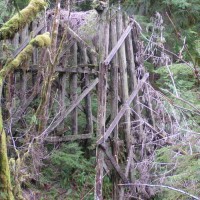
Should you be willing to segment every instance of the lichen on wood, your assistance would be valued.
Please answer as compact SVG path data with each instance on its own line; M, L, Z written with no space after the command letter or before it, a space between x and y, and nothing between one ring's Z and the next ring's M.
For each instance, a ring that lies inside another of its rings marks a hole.
M47 4L45 0L31 0L28 6L21 11L17 14L12 17L8 22L6 22L0 30L0 40L6 39L10 39L14 37L15 33L24 28L26 24L28 24L36 17L38 13L45 9L45 7Z

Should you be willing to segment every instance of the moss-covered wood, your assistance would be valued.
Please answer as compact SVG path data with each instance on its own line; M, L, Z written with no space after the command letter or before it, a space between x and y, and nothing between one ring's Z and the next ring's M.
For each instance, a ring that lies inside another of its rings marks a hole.
M1 78L5 77L8 73L19 67L21 63L25 62L32 54L35 46L36 48L40 47L41 48L50 46L51 42L50 35L47 31L45 34L39 35L30 41L29 45L27 45L25 49L21 51L21 53L14 59L10 62L6 64L2 70L0 72L0 78Z
M6 39L10 39L14 37L15 33L24 28L26 24L28 24L36 17L38 13L45 9L46 4L47 5L45 0L31 0L28 6L21 11L20 12L20 13L15 15L7 22L6 22L0 30L0 40Z
M8 159L7 153L7 149L6 134L3 125L3 119L1 109L1 105L0 107L0 199L3 200L13 200L14 198L12 194L12 192L10 174ZM35 47L39 47L41 48L50 46L51 42L51 40L49 34L50 33L46 33L42 35L39 35L35 38L30 41L29 45L14 59L6 64L0 72L0 101L1 99L3 84L4 80L9 73L16 69L23 63L28 60L31 56Z
M7 154L7 149L6 134L3 127L3 122L1 108L0 111L0 148L0 199L3 200L14 200L14 198L12 192L11 183L9 166ZM3 83L2 79L1 81L0 79L0 87L2 87Z

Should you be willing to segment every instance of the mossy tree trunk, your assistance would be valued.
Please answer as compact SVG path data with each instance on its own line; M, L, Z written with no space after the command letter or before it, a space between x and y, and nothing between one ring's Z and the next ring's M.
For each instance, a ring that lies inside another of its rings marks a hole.
M56 3L57 3L57 7L55 12L55 16L52 27L51 37L52 39L51 46L50 50L48 63L45 74L45 78L43 82L41 94L41 98L40 103L36 112L37 119L39 120L39 124L37 132L38 132L38 134L43 132L46 128L47 123L48 119L48 111L49 103L51 92L51 88L52 84L55 74L55 69L58 63L58 60L59 54L62 48L63 41L66 35L66 33L62 34L64 35L62 40L58 49L57 48L58 30L60 18L60 0L57 0Z
M2 108L0 104L0 199L3 200L13 200L14 198L12 192L11 182L9 165L7 153L7 145L6 134L3 125L3 124ZM12 61L7 63L0 72L0 101L2 96L3 83L5 79L8 75L10 73L19 67L21 63L23 63L28 59L30 58L33 52L35 46L36 47L46 47L50 45L51 41L49 36L47 32L44 34L36 37L35 39L31 40L30 44L13 60Z
M11 183L10 174L9 164L7 154L7 146L6 135L5 131L3 127L3 123L1 105L0 107L0 199L3 200L14 200L14 196L13 198ZM3 85L3 80L4 80L2 76L0 76L0 100L1 98L1 93Z

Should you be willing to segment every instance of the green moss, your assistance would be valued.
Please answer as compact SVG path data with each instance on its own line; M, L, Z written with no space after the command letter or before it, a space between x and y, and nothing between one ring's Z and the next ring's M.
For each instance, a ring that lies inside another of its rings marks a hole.
M44 35L39 35L35 38L31 40L30 44L31 44L36 47L47 47L51 45L50 33L49 35L48 31L47 33L42 34Z
M3 127L3 123L1 109L0 112L0 148L0 193L4 194L3 197L0 198L3 200L14 200L14 198L12 192L11 185L10 172L8 160L7 153L7 149L6 134ZM1 82L2 82L2 78L0 81Z
M38 47L43 48L41 47L46 47L50 46L51 42L50 34L48 32L41 35L39 35L30 41L29 45L27 45L17 57L7 64L3 68L0 72L0 77L4 77L11 71L19 67L20 65L21 64L26 61L30 58L33 52L35 46L37 49Z
M30 23L37 15L40 11L44 10L45 6L47 5L45 0L31 0L28 6L21 11L20 14L17 14L11 18L8 22L6 22L0 30L0 40L5 39L9 39L13 37L15 33L22 29L25 25Z

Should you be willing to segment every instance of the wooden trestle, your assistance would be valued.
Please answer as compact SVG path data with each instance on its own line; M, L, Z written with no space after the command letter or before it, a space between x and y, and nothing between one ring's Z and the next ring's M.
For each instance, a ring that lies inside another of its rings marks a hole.
M133 140L131 129L131 120L136 117L131 112L130 106L134 104L134 109L138 109L135 103L139 93L143 87L143 85L148 78L148 74L145 74L143 68L143 61L141 55L141 48L142 44L138 41L138 34L140 30L134 20L127 17L126 14L113 10L109 10L100 14L99 25L99 53L94 50L97 47L91 47L78 36L72 29L68 28L68 33L73 39L70 45L66 44L62 54L61 61L55 72L56 78L53 85L52 92L52 96L50 108L53 114L47 128L44 132L46 142L52 143L88 139L93 137L97 137L97 165L95 198L99 200L103 199L102 188L104 173L105 158L109 160L114 170L113 175L114 182L113 191L113 199L122 199L123 195L124 189L118 189L118 183L127 183L131 181L130 173L129 173L131 162L128 158L131 152L131 147ZM19 101L18 106L12 116L14 125L23 118L23 114L37 96L40 91L40 81L37 81L37 70L43 70L41 52L36 49L31 62L25 63L27 66L26 70L16 70L14 74L9 76L12 77L10 90L14 90L9 99L4 98L9 101L14 98ZM44 31L46 26L45 21L40 18L28 25L20 32L16 34L12 41L5 41L14 46L13 57L19 54L23 48L27 45L31 38ZM121 169L119 161L119 144L121 141L124 145L128 163L125 169ZM98 110L94 105L98 104Z

